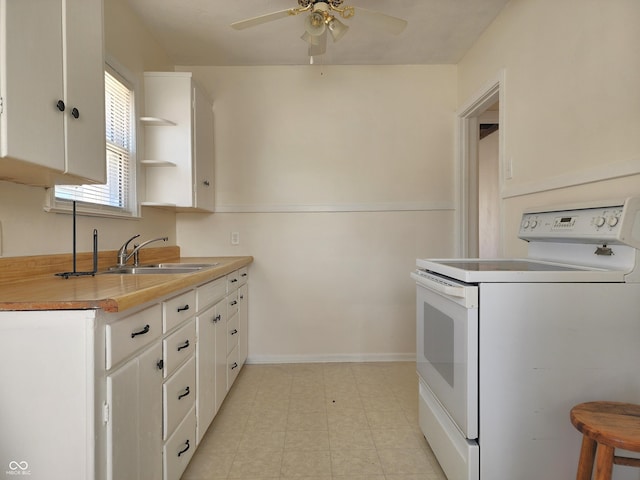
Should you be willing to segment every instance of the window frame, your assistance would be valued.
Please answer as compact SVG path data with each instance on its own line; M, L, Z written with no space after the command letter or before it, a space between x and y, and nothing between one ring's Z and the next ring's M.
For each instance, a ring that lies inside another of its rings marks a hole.
M76 209L77 213L88 216L106 217L128 219L139 219L141 215L141 208L138 202L138 180L139 176L137 154L139 150L140 138L138 134L138 113L140 109L139 80L125 68L112 58L107 57L103 70L131 89L133 97L133 109L131 122L132 130L132 137L130 157L128 203L129 205L127 209L105 205L76 201ZM44 210L53 213L73 213L73 201L55 197L55 187L49 187L47 192ZM105 164L106 160L106 145L105 147Z

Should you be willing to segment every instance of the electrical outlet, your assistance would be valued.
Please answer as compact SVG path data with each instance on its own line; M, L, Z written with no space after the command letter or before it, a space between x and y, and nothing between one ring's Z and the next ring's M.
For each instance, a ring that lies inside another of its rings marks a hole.
M239 245L240 243L240 236L239 232L231 232L231 244L234 245Z

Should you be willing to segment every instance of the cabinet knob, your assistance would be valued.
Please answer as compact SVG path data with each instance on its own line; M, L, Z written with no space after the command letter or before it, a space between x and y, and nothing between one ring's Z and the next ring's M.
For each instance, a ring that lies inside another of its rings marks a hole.
M80 118L79 117L79 111L76 107L72 108L71 115L76 119Z
M156 365L159 370L163 370L164 364L164 363L163 359L160 359L156 364Z
M63 100L58 100L56 104L56 108L57 107L60 112L61 110L61 112L65 110L65 104Z
M210 186L210 182L208 180L204 180L203 183L205 186Z

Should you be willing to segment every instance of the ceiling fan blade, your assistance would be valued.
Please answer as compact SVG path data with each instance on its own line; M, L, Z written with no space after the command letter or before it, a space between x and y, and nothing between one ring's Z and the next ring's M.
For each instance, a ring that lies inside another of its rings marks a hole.
M353 7L355 11L355 17L362 18L362 20L377 28L396 35L400 34L404 30L408 23L406 20L388 15L377 11L374 11L358 7Z
M320 35L314 37L314 41L309 43L309 56L311 57L323 55L326 51L327 43L327 32L326 30Z
M241 30L243 29L253 27L265 23L289 16L294 15L294 13L291 13L291 8L286 10L278 11L252 18L232 23L231 27L237 30Z

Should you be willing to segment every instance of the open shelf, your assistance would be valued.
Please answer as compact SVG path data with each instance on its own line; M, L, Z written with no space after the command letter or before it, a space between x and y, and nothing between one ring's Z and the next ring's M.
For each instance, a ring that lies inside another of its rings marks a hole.
M176 123L166 119L155 117L150 117L146 116L144 117L140 117L140 121L143 125L148 126L176 126Z
M145 160L141 160L140 163L141 164L145 166L154 167L174 167L177 165L174 163L169 161L161 160L156 160L149 159Z

